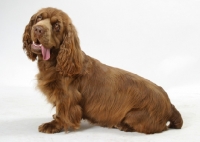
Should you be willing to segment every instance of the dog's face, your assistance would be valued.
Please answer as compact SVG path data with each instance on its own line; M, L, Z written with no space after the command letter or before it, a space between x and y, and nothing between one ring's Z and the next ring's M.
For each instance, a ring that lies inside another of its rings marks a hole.
M43 10L36 13L36 14L33 20L34 22L34 24L31 29L31 39L33 42L31 46L31 51L36 54L42 54L44 60L48 60L50 57L50 49L53 48L58 48L63 40L63 32L65 31L65 27L63 25L64 20L65 20L61 14L57 11L53 13L51 13L52 11Z

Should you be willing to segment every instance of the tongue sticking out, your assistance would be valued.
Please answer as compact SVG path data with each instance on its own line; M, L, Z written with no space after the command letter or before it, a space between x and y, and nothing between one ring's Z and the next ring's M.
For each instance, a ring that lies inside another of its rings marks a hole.
M32 46L31 47L37 50L40 49L41 49L43 57L43 60L48 60L50 57L50 49L45 48L42 44L38 45L33 42Z
M48 60L50 57L50 49L45 48L42 44L41 47L43 58L44 60Z

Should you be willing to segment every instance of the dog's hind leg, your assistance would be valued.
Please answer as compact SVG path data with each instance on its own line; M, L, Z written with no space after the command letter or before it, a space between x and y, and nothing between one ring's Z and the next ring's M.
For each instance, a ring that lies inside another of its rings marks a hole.
M149 134L158 133L167 130L166 122L165 121L159 122L155 120L158 120L154 117L156 116L150 116L150 114L145 110L132 109L132 110L127 113L125 117L122 121L120 127L121 125L121 130L130 131L128 130L144 133ZM158 115L157 117L159 117Z

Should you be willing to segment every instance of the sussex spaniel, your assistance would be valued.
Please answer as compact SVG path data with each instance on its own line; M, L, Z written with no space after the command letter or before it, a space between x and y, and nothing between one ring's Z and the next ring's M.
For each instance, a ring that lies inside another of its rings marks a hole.
M71 20L67 14L60 10L53 8L43 8L31 17L30 21L26 27L23 36L23 47L29 59L33 61L37 60L39 71L37 75L38 87L46 96L48 101L54 106L56 107L56 112L51 122L42 124L39 128L39 132L50 133L54 133L68 130L69 128L74 129L79 129L82 118L85 119L94 124L100 125L104 127L117 128L124 131L135 131L149 134L161 132L170 128L181 129L183 122L182 117L175 107L171 103L166 92L160 87L150 81L130 72L103 64L99 61L85 54L81 49L77 32ZM171 123L167 126L168 121Z

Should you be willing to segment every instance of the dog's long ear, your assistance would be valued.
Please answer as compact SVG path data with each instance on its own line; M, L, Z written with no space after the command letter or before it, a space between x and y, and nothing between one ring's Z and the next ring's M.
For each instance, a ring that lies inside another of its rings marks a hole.
M23 51L24 49L29 59L31 59L33 61L36 59L37 55L32 52L31 51L31 46L32 42L31 37L31 30L34 23L35 17L35 15L33 15L30 20L28 24L25 28L25 30L23 36Z
M61 74L64 76L72 76L80 73L82 68L83 57L82 56L82 52L80 48L79 38L78 37L77 32L73 24L71 23L67 25L66 24L65 31L63 37L63 43L61 44L59 52L57 57L57 61L56 70Z

